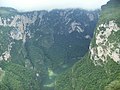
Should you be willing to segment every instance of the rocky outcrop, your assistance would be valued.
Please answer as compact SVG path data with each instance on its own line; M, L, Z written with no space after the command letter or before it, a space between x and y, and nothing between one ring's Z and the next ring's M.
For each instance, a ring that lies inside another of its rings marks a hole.
M27 32L26 31L27 26L35 22L37 18L37 12L34 12L32 18L30 18L24 15L20 15L12 16L8 18L4 18L0 17L0 26L2 26L6 27L7 26L16 28L14 29L16 30L12 30L10 33L10 37L12 37L12 39L21 40L22 39L25 44L26 36Z
M9 36L8 37L13 39L14 40L22 40L24 44L26 41L26 37L28 36L26 36L27 34L30 38L30 34L27 30L27 26L28 26L36 21L37 17L37 12L34 12L32 17L28 17L25 15L17 15L9 17L4 18L6 17L0 17L0 26L6 27L10 27L13 29L9 31ZM3 52L1 56L0 55L0 60L6 60L6 61L11 58L10 52L11 52L12 45L16 43L12 41L11 41L9 45L8 43L8 50Z
M109 21L107 25L107 23L99 25L97 28L96 35L95 33L96 46L91 48L90 46L91 58L94 62L96 64L100 63L99 62L97 63L97 61L102 60L103 62L107 62L107 58L109 57L113 59L115 62L119 62L120 60L120 42L112 41L112 43L110 37L116 33L118 33L120 29L120 27L118 27L118 25L114 22L116 21Z

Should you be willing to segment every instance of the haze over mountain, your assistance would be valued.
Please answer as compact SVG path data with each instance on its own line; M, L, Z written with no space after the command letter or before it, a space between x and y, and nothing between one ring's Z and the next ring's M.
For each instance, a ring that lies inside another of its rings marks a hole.
M5 7L11 7L16 9L20 11L26 11L41 10L46 10L59 9L74 8L81 8L85 9L90 10L100 9L100 7L108 2L110 0L0 0L0 6Z

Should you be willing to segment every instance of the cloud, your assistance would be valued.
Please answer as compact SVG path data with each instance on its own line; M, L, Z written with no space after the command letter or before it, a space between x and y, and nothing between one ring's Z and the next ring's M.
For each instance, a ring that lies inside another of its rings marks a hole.
M0 0L0 6L11 7L12 7L19 10L25 11L40 10L46 10L57 9L72 8L81 8L90 10L93 9L97 9L101 7L101 5L105 4L110 0Z

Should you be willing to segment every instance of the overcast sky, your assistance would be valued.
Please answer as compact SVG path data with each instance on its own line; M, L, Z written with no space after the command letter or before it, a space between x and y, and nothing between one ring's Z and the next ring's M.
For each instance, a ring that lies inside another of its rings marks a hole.
M97 9L101 7L101 5L105 4L110 0L0 0L0 7L3 6L8 7L12 7L21 11L25 11L40 10L46 10L57 9L72 8L81 8L90 10Z

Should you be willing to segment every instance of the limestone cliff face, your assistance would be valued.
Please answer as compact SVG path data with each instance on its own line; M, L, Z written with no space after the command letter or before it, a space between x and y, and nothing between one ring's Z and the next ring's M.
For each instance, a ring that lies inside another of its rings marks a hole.
M11 27L12 27L17 30L12 30L10 33L10 37L12 37L12 39L21 40L22 38L24 43L26 37L25 36L26 32L27 34L26 30L26 27L31 24L35 22L37 18L37 12L33 12L32 17L29 17L25 15L17 15L5 18L4 17L0 17L0 26L8 27L6 26Z
M96 31L95 33L93 42L91 44L90 48L91 60L93 60L94 64L97 65L102 65L100 64L108 62L109 59L107 58L111 58L114 61L118 63L120 62L120 36L119 38L120 32L120 26L119 22L120 18L119 16L120 12L118 10L120 7L119 3L120 3L118 0L112 0L114 1L110 0L112 1L108 2L107 6L103 6L103 11L102 11L100 19L97 28L96 26ZM115 5L117 6L114 6ZM101 62L103 63L100 63Z
M7 37L12 39L15 40L22 40L24 44L26 41L26 35L29 35L30 38L30 34L27 30L26 32L27 28L26 30L27 26L28 26L36 21L37 17L37 12L33 12L32 17L29 17L25 15L17 15L9 17L0 17L0 27L7 27L12 28L9 32ZM11 40L6 48L9 48L1 54L0 59L1 60L7 60L11 57L10 52L12 48L12 45L16 43L15 42ZM3 32L1 29L1 38L3 33L4 34L7 32Z
M115 38L118 39L118 40L111 40L115 37L117 37L115 34L120 32L119 29L120 31L120 27L118 27L118 25L114 22L116 21L108 21L110 22L98 25L97 30L95 36L95 41L96 39L95 43L96 41L96 46L92 47L90 47L91 56L91 60L93 60L95 64L96 66L96 64L100 64L99 61L100 60L102 60L103 63L106 63L108 59L108 57L109 57L114 60L114 61L119 63L120 59L120 45L119 38Z

